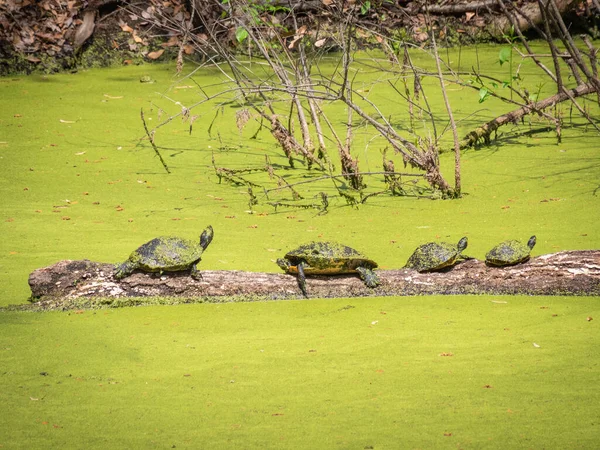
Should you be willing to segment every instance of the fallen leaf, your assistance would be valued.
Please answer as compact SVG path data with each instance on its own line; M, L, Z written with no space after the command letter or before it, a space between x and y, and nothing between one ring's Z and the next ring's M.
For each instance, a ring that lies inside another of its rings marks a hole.
M453 436L452 435L452 433L444 433L444 436L449 437Z
M314 43L314 46L318 48L322 47L325 43L327 39L325 38L318 40Z
M446 357L450 357L454 356L453 353L449 352L444 352L439 355L440 356Z
M20 114L14 114L13 118L14 117L16 118L20 118L23 116Z
M465 16L466 21L469 21L474 15L475 17L475 13L473 12L466 12L465 14L466 18Z
M123 23L120 24L121 29L125 32L132 33L134 30L130 26L123 22Z
M61 219L65 221L68 221L72 219L68 216L62 216Z
M135 31L134 29L132 36L135 42L138 43L143 43L143 39L139 37Z
M111 96L107 94L104 94L104 97L111 99L121 99L124 97L122 96Z
M158 59L164 53L164 49L162 49L160 50L151 52L147 54L147 57L153 60Z
M84 151L82 152L75 153L75 155L80 156L80 155L84 155L86 152Z
M533 345L535 348L540 348L540 345L534 342Z
M71 124L76 123L75 121L71 121L67 120L59 119L59 122L62 123Z
M490 389L494 387L488 384L487 384L482 387L488 389Z
M256 225L251 225L247 227L250 228L255 229L259 227Z
M594 319L590 316L589 315L586 319L588 322L593 320Z

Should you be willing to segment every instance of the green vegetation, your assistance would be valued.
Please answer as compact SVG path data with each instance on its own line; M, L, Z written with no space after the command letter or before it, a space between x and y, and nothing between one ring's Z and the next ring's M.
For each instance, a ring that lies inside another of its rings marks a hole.
M599 441L598 297L459 297L383 298L160 306L60 313L0 312L0 398L4 411L0 443L4 448L198 448L416 448L591 448ZM562 250L600 248L599 158L596 132L579 127L565 128L559 146L553 132L515 135L501 134L489 147L465 152L462 158L463 199L441 200L375 196L355 210L341 200L330 201L327 215L312 209L272 208L264 199L249 208L248 187L220 183L212 162L239 169L264 166L265 152L287 181L302 181L302 171L293 172L267 132L248 140L259 126L251 122L241 133L235 125L238 103L222 105L210 138L207 131L216 113L207 106L193 123L174 122L155 137L171 173L167 175L145 136L139 113L143 107L148 124L177 109L158 93L189 103L197 95L195 82L173 78L173 66L119 68L59 75L0 79L0 165L0 305L27 303L29 272L65 258L121 262L139 245L163 234L195 240L208 223L214 227L215 237L199 269L281 271L274 261L287 251L311 240L336 240L365 253L383 268L401 268L418 245L434 240L454 242L467 235L469 256L480 258L497 242L537 235L533 256ZM450 88L449 92L462 133L502 111L493 97L480 105L475 91ZM382 148L357 126L352 150L360 160L362 170L380 171ZM207 68L193 78L208 92L219 89L217 72ZM481 66L497 60L498 48L478 48ZM452 155L441 155L442 170L453 171ZM372 99L385 102L385 89L373 88ZM315 198L332 184L308 188ZM160 112L156 104L171 104L172 111ZM156 83L139 83L142 76L150 76ZM440 98L429 98L443 112Z
M524 297L411 297L164 306L74 313L3 313L0 317L2 369L0 396L5 409L0 441L5 448L271 448L578 448L594 448L598 440L600 407L597 320L586 322L586 316L600 317L598 298Z

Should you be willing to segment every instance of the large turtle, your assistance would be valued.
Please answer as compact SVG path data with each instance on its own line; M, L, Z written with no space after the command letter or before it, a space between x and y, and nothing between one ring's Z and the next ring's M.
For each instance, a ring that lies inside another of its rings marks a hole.
M296 274L299 286L303 293L307 297L305 274L333 275L357 272L367 287L373 288L380 284L378 276L372 271L378 264L354 249L338 243L329 241L322 242L310 242L290 251L282 258L277 260L277 264L287 273Z
M158 237L144 244L134 251L124 263L115 265L114 276L117 281L129 275L137 269L147 272L180 271L191 269L191 276L195 279L201 279L201 275L196 266L201 261L201 256L213 239L213 228L209 226L202 232L199 242L177 237Z
M531 251L536 243L536 235L530 237L530 238L526 244L521 241L515 240L510 240L500 243L489 251L486 256L486 264L493 266L507 266L514 265L525 262L529 260Z
M471 259L460 254L467 247L468 241L467 236L460 239L457 245L445 242L438 243L434 242L427 243L420 246L415 250L406 263L405 268L415 269L420 272L434 271L449 267L455 264L459 258L466 259Z

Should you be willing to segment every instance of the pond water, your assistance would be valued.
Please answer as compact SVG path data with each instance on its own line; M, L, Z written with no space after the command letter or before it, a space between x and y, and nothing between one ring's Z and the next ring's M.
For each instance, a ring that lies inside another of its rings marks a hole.
M473 448L593 448L599 439L597 298L490 296L431 296L189 305L41 314L0 312L0 390L7 424L0 428L0 447L21 448L399 448ZM151 126L190 103L203 100L198 87L209 93L228 88L216 68L199 70L192 79L176 77L174 65L152 65L0 79L0 305L27 303L29 272L67 258L120 262L142 243L160 234L195 238L211 223L216 235L199 268L280 272L274 260L300 243L316 239L334 239L361 250L385 268L402 267L415 247L425 241L469 239L468 254L481 259L500 240L538 238L533 256L562 250L600 248L600 159L598 133L584 126L565 127L561 145L551 132L523 134L530 126L505 128L490 146L462 153L463 198L453 200L376 196L356 209L333 197L327 215L312 209L273 208L257 188L258 203L249 214L247 187L219 183L212 164L236 169L265 167L265 154L285 180L306 180L312 174L300 165L292 172L266 130L250 140L259 125L252 119L240 134L235 122L238 105L218 98L194 109L193 131L178 118L157 131L155 138L172 173L167 175L144 136L140 109ZM479 104L477 91L447 85L461 133L509 109L495 100ZM406 128L407 114L395 101L385 73L366 57L357 79L398 126ZM359 158L361 170L380 170L385 143L357 121L351 153ZM505 75L496 65L497 46L449 54L455 68L480 65ZM446 117L435 82L427 81L428 97L443 129ZM329 182L303 187L307 203L321 191L335 192ZM324 104L338 128L347 120L342 108ZM453 154L441 155L442 172L452 181ZM368 178L369 190L381 188L381 179ZM538 72L524 65L527 80ZM272 184L263 173L252 179ZM140 83L140 77L149 77L154 83ZM546 126L534 119L530 128ZM568 105L560 108L568 118Z
M464 151L462 158L462 199L437 201L408 197L374 196L356 210L339 198L330 198L329 214L320 215L313 209L272 208L259 188L256 192L259 202L249 214L247 187L219 183L212 164L235 169L264 167L265 155L288 182L301 181L315 175L296 163L297 171L288 170L287 161L266 129L250 140L260 125L253 118L240 133L234 119L241 106L229 97L210 100L191 111L197 116L192 129L178 118L156 131L155 139L172 173L167 175L146 139L140 116L142 108L150 128L185 106L203 100L203 92L210 94L228 88L219 69L200 69L190 79L176 76L174 65L154 65L84 71L73 74L19 76L0 79L2 107L0 114L0 234L0 304L27 302L27 276L32 270L68 258L115 262L124 260L135 247L158 235L173 234L193 239L210 223L215 229L215 240L204 256L200 268L279 272L274 260L289 249L312 239L334 239L359 249L388 269L402 266L416 245L432 240L458 241L461 236L469 236L469 254L480 259L497 242L511 238L526 239L534 233L539 237L533 255L569 249L587 249L600 247L600 156L597 132L586 126L565 127L562 144L558 144L552 131L528 135L517 132L547 126L535 118L530 125L505 127L490 146ZM366 54L359 56L360 68L356 83L364 83L364 91L402 128L409 118L387 81L391 76L377 68L383 63ZM462 136L476 125L512 108L497 101L478 103L478 91L447 84ZM381 171L381 155L387 144L357 120L352 149L363 171ZM498 47L480 47L446 54L455 68L481 65L501 77L507 69L496 64ZM433 81L426 81L428 97L442 130L446 123L440 92ZM330 180L302 188L306 203L319 203L318 192L336 193ZM528 84L549 89L528 62L519 70ZM324 105L337 127L346 121L345 111L337 105ZM453 154L441 155L442 174L452 184ZM373 192L384 186L379 177L365 179ZM445 133L442 147L451 148L451 133ZM333 161L337 158L335 146L330 141L328 150ZM426 57L416 53L415 61L426 67ZM387 151L402 171L401 159ZM560 106L564 116L569 117L569 105ZM264 173L256 178L274 186ZM140 83L140 77L150 77L155 83ZM285 201L287 193L275 199Z

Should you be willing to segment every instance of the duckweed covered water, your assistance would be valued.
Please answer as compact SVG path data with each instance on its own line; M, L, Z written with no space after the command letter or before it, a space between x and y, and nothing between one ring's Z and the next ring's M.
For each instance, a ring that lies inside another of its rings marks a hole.
M443 297L319 300L294 302L138 308L65 314L1 313L0 318L0 398L8 413L0 431L0 444L7 448L60 447L299 448L376 448L407 447L528 448L533 447L590 448L599 438L598 370L597 297ZM337 240L362 252L385 268L400 268L420 243L469 237L468 255L480 259L501 240L538 238L531 256L563 250L600 248L600 157L597 134L582 127L565 130L560 146L551 132L518 137L503 135L489 147L463 153L463 199L449 201L375 196L357 210L335 200L325 216L313 210L272 209L263 198L249 215L247 189L219 183L211 162L234 168L264 165L265 152L286 176L294 177L266 131L249 141L256 128L236 129L234 105L225 104L209 138L207 130L214 117L216 102L198 109L191 136L188 124L175 121L155 135L172 174L166 174L144 137L140 108L150 124L179 108L163 96L185 103L196 97L195 84L175 77L172 65L97 70L70 74L0 79L0 236L0 305L28 302L27 275L33 270L66 258L121 262L139 245L159 235L175 235L195 240L209 223L216 235L198 268L280 272L275 260L305 241L320 239ZM505 111L493 102L480 105L472 91L452 89L457 116L461 117L461 136L476 123ZM360 157L361 170L380 170L382 145L358 128L353 152ZM205 70L194 79L209 92L219 89L218 71ZM442 155L443 173L451 180L453 156ZM432 94L431 100L443 118L441 99ZM148 74L156 83L139 83ZM386 96L375 87L372 96ZM315 196L323 186L309 189Z

